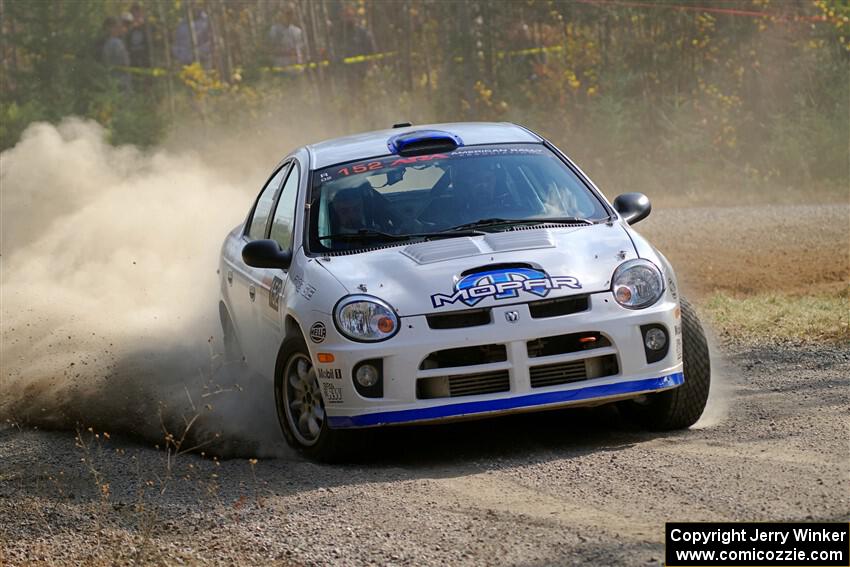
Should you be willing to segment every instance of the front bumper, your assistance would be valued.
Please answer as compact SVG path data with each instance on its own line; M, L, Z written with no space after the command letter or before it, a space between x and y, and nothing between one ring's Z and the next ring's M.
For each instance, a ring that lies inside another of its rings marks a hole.
M579 405L594 405L674 388L683 383L679 310L678 301L667 293L655 306L642 310L628 310L617 304L609 291L589 295L589 309L577 313L533 319L527 303L492 307L489 324L460 329L431 329L425 316L402 317L398 334L385 342L369 344L354 343L339 335L328 315L313 313L327 328L326 340L309 345L325 400L329 426L333 428L367 427L394 424L444 421L525 411L534 411ZM416 381L443 375L471 377L488 373L506 375L505 392L422 399ZM616 357L616 372L602 377L592 377L557 385L542 385L533 378L536 368L579 364L587 358ZM431 354L440 350L504 344L506 360L481 364L423 369L420 364ZM586 332L600 334L611 344L600 348L534 357L528 343L539 338ZM357 362L380 358L383 363L383 398L365 398L354 387L352 372ZM668 332L669 348L665 357L653 363L647 363L641 326L662 325ZM318 353L333 355L334 363L318 363ZM518 319L510 322L507 312L516 312Z

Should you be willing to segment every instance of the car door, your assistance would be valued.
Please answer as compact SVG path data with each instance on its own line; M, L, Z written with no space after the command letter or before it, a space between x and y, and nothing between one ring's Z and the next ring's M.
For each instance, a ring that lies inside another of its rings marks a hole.
M255 313L255 306L258 299L257 295L265 270L248 266L242 260L240 255L234 262L231 302L235 324L243 353L249 366L262 373L262 347L258 342L262 332L257 327L257 319ZM266 238L274 206L282 183L291 166L291 162L287 162L274 172L260 193L246 223L241 237L243 246L250 241Z
M270 372L273 372L278 352L284 336L284 314L281 304L281 300L288 277L288 270L267 268L255 270L258 279L256 286L256 300L254 304L255 327L260 332L256 340L261 353L262 360L261 365ZM295 160L278 195L269 225L267 238L275 240L282 250L293 251L293 231L301 169Z

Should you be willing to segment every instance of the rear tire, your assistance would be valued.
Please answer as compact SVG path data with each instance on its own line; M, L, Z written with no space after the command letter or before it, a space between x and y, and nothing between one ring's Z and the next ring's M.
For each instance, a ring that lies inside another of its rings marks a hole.
M275 403L279 422L285 439L291 447L310 459L323 462L339 462L353 455L357 447L357 432L331 429L328 425L323 398L309 352L303 338L296 337L285 340L278 361L275 377Z
M628 400L619 405L622 412L633 421L650 430L673 430L687 428L696 423L702 414L707 402L710 386L710 357L707 343L703 329L694 309L688 301L681 298L681 312L684 383L679 387L655 394L648 395L643 401Z

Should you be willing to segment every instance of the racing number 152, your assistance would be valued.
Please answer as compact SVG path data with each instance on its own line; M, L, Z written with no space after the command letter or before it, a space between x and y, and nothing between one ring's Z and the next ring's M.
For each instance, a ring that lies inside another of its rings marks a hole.
M369 171L377 170L383 168L383 164L378 161L374 161L366 164L358 164L351 167L352 168L345 167L338 170L338 173L346 176L355 173L363 173Z

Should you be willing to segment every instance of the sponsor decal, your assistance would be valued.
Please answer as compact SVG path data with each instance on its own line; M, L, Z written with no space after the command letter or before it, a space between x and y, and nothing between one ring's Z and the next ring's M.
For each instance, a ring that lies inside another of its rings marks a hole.
M336 387L332 383L328 382L322 382L322 390L325 403L341 403L343 400L342 392L342 388Z
M309 332L311 341L315 343L321 343L325 340L326 336L326 326L321 322L315 322L311 327Z
M485 156L518 155L540 155L544 153L543 149L532 146L520 146L516 147L501 147L481 148L467 147L456 150L449 156L454 159L459 159L471 157Z
M319 379L328 380L342 380L342 373L341 369L335 368L331 368L327 369L323 368L316 368L317 375Z
M678 362L683 360L682 332L682 328L681 323L677 323L674 327L676 344L676 354Z
M459 302L472 307L485 298L491 297L497 300L519 297L520 292L532 294L541 297L546 297L551 290L564 288L575 289L581 289L581 285L577 278L570 276L550 276L541 270L525 268L506 268L474 273L462 278L456 283L452 294L432 294L431 300L434 307L438 308Z
M472 148L459 148L448 155L442 153L405 157L395 155L377 159L370 159L348 164L342 167L329 167L318 173L320 183L324 183L360 174L375 175L385 172L389 169L403 167L413 167L433 161L456 161L462 159L484 156L531 155L546 155L543 149L532 146L522 145L515 147Z
M279 304L282 293L283 287L283 280L279 277L275 276L273 280L270 287L269 298L269 306L275 311L279 311Z
M292 277L292 281L296 292L303 297L308 301L312 299L312 297L317 290L317 288L313 286L308 283L304 282L303 278L301 274L297 274Z
M673 276L668 275L667 278L668 287L674 300L678 300L678 296L677 287L672 277Z
M405 165L414 165L419 163L442 159L447 159L451 156L444 154L432 154L408 157L394 157L376 160L359 162L353 165L348 165L334 171L328 170L322 171L319 176L321 182L326 182L356 174L368 173L382 170L390 166L390 168Z

